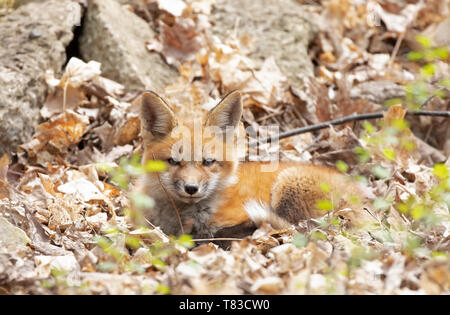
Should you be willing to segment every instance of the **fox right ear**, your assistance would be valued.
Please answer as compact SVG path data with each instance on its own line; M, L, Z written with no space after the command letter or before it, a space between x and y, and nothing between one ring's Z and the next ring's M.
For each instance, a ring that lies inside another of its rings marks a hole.
M243 108L240 91L234 90L226 95L207 115L205 125L208 126L215 126L219 127L224 130L228 127L236 128L238 125L242 115Z
M140 99L141 111L140 116L144 140L154 140L161 139L167 136L177 124L177 122L174 113L166 102L154 92L148 91L142 94Z

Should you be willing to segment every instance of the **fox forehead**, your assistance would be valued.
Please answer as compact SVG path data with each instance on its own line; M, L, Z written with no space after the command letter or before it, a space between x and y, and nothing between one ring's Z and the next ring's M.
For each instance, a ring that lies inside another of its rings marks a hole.
M178 160L181 154L183 160L198 161L205 157L223 161L234 160L235 145L234 136L238 128L242 112L242 102L240 92L232 91L225 96L215 107L197 119L182 119L163 99L153 92L144 92L139 99L141 110L140 114L141 122L141 128L145 152L145 159L162 159L173 158Z
M145 159L161 159L174 158L177 153L181 151L184 159L195 161L207 158L213 158L217 160L224 160L234 152L234 140L229 143L225 141L225 135L220 133L215 130L210 130L211 126L197 125L191 121L187 122L179 121L179 124L172 132L162 139L148 143L145 148ZM187 149L188 156L184 155ZM234 158L233 153L230 157Z

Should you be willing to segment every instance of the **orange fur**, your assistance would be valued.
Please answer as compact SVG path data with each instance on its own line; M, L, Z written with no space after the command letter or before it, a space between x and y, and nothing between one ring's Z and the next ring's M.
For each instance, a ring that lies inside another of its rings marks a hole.
M237 134L242 110L242 105L239 92L232 92L227 96L201 120L200 126L191 120L185 121L178 119L168 105L154 93L145 93L141 100L142 108L141 115L145 153L143 160L168 160L168 170L160 174L151 173L144 176L141 180L140 189L154 198L156 203L154 208L148 210L148 217L153 224L158 225L168 234L179 234L180 230L171 199L179 212L185 232L192 234L196 237L221 235L236 237L241 225L243 233L247 233L262 222L267 221L277 228L284 227L302 220L322 216L325 212L317 208L317 201L330 200L336 213L347 207L353 207L359 215L348 217L355 225L363 213L361 205L354 202L355 197L363 202L366 196L357 184L347 177L332 169L320 166L290 162L280 162L274 171L264 172L262 167L268 165L262 162L249 162L238 164L235 140L225 143L223 134L204 134L207 127L218 127L220 132L224 132L225 127L232 126L231 131ZM181 158L173 156L172 147L188 135L192 135L183 144L182 150L190 153ZM182 132L172 132L176 127L185 128ZM217 146L224 146L223 151L212 150ZM200 156L194 155L196 148L200 152ZM196 128L201 130L201 135L196 134Z

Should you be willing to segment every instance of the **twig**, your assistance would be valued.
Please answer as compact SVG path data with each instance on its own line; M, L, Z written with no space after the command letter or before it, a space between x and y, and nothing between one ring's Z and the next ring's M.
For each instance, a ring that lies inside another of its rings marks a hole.
M303 149L300 153L300 155L301 155L312 147L317 144L318 140L319 142L320 140L323 136L323 134L320 134L320 135L314 138L311 144L310 144Z
M182 234L185 234L180 215L178 210L173 199L168 192L166 188L162 182L160 178L160 174L158 172L157 174L158 180L165 193L170 201L177 217L180 228ZM152 154L153 158L154 159L155 159L154 154Z
M275 112L271 113L265 116L261 117L260 117L254 121L259 122L264 121L275 116L282 114L282 112Z
M392 68L392 66L397 55L401 44L404 38L406 31L406 29L404 32L400 33L400 36L398 37L396 42L391 56L389 61L387 69L387 73L390 73Z
M316 131L322 129L329 128L330 126L343 124L348 122L355 121L371 119L383 118L383 112L374 112L376 113L359 114L355 114L341 118L317 124L309 126L298 128L282 133L277 137L271 137L260 140L260 142L265 143L274 141L286 138L305 133L310 132ZM405 115L424 116L431 116L450 117L450 111L434 111L421 110L417 111L407 111Z
M156 229L156 226L152 223L146 218L144 216L144 219L147 223L148 224L154 229Z
M65 113L66 109L67 92L68 85L68 81L66 81L65 85L64 83L63 94L63 113Z
M243 239L241 238L207 238L203 239L193 239L191 240L197 242L204 241L239 241Z

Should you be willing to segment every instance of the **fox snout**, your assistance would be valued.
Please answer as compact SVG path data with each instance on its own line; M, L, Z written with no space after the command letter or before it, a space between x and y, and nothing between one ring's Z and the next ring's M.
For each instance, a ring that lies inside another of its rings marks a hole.
M202 170L193 163L187 163L169 166L166 172L161 173L161 180L163 185L168 188L168 190L176 200L186 203L195 203L209 196L211 192L211 176Z
M178 193L182 196L191 197L198 197L204 194L208 183L206 179L196 178L185 178L181 177L181 178L177 177L179 178L174 178L175 185Z
M177 190L177 194L181 197L194 198L206 197L205 196L207 193L207 186L208 186L206 181L198 182L186 182L182 180L176 180L176 184L175 185Z
M199 189L198 185L196 184L186 184L184 187L185 192L191 195L193 195L197 193Z

